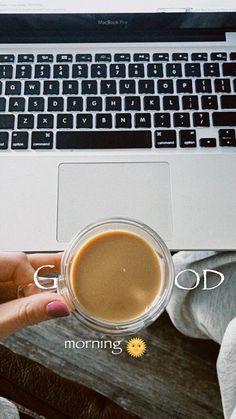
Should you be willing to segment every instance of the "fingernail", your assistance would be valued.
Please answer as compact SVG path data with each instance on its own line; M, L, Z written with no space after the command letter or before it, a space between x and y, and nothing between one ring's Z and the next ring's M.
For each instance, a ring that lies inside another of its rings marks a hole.
M54 301L46 305L46 311L48 316L53 318L62 317L68 316L70 313L67 306L64 302L60 301Z

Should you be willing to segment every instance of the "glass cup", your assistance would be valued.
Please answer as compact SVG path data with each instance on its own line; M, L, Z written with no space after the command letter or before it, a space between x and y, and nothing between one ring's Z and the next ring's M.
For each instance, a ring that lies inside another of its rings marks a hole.
M61 264L61 271L58 277L54 278L46 278L39 275L43 269L54 268L50 265L42 266L35 272L34 281L36 286L45 290L45 284L49 285L46 289L55 290L62 296L76 318L89 328L110 335L123 335L132 334L146 327L156 320L165 309L170 298L174 283L174 269L171 255L167 247L164 242L156 232L146 225L140 222L128 219L118 218L112 218L99 221L86 227L75 236L69 244L62 257ZM88 240L101 233L115 231L130 232L139 236L148 242L157 255L161 267L162 283L161 291L156 297L148 309L139 316L130 320L117 322L106 321L94 317L82 307L74 294L71 284L71 270L73 259L75 256ZM53 281L53 285L49 284Z

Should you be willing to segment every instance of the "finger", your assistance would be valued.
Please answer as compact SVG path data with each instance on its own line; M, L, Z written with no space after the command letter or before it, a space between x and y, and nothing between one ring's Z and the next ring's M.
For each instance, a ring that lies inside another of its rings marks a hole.
M28 257L29 260L31 265L35 270L44 265L54 265L55 267L58 271L60 270L60 266L61 260L63 253L61 252L57 253L50 253L46 254L44 253L40 254L34 253L36 254L29 254Z
M19 253L14 252L10 253L0 253L0 290L1 300L8 301L17 298L17 291L18 287L27 284L32 283L33 281L34 270L31 265L25 253Z
M26 326L36 324L40 322L58 317L63 317L70 314L70 310L66 304L59 295L48 292L14 300L0 305L0 340Z
M30 267L28 259L26 254L22 252L1 252L0 255L0 282L8 282L17 277L17 272L18 274L19 269L24 270L25 267L28 266ZM27 275L28 271L27 273L26 271L26 277Z

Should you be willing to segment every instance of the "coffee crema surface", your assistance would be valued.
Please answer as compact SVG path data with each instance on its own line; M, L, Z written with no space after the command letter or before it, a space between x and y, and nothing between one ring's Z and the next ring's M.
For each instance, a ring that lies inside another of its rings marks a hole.
M120 322L132 320L144 314L150 307L157 296L161 293L163 284L161 262L157 254L150 244L144 239L138 235L127 231L115 230L97 234L86 242L77 252L73 259L70 272L70 280L72 290L79 304L92 316L99 319L111 322Z

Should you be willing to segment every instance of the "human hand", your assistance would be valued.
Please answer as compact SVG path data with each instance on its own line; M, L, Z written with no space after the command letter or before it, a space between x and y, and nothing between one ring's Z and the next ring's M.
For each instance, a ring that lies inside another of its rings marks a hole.
M33 282L34 271L41 266L46 265L54 265L57 270L59 270L61 257L61 253L51 254L35 254L27 255L24 253L7 253L4 252L0 254L0 340L26 326L31 325L54 318L66 316L70 314L69 308L58 294L50 292L40 292L34 285L26 287ZM18 287L23 287L25 297L21 298L17 298Z

